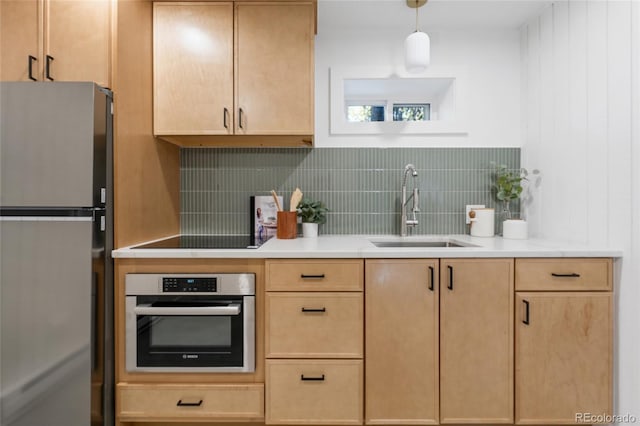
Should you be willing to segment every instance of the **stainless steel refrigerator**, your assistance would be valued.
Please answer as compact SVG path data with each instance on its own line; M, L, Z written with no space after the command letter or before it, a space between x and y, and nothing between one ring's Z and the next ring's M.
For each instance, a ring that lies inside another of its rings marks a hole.
M111 256L112 244L112 95L109 91L89 82L1 82L0 87L0 426L92 426L113 424L113 262Z

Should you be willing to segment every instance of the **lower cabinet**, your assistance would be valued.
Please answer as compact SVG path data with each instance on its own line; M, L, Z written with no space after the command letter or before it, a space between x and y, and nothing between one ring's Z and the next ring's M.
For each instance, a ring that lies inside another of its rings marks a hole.
M442 259L440 266L440 422L457 424L466 423L505 424L513 423L513 371L514 365L513 326L514 259Z
M181 421L261 421L264 417L264 384L233 385L163 384L118 384L117 389L118 422Z
M612 345L613 339L612 326L612 295L608 292L543 292L537 293L519 292L516 297L516 424L555 424L580 423L580 413L612 414Z
M366 365L365 374L366 391L365 424L439 424L438 374L439 364L438 341L439 259L384 259L366 261L365 308L366 313L365 354Z
M266 423L279 424L330 424L357 425L362 424L363 399L363 360L266 360L266 402L267 410Z
M363 357L363 261L355 259L297 259L287 260L275 259L266 261L266 329L265 424L362 425L364 400L363 387L364 366Z
M568 258L564 259L516 259L515 368L515 423L520 424L563 424L590 423L584 415L612 415L613 332L612 259L604 258Z

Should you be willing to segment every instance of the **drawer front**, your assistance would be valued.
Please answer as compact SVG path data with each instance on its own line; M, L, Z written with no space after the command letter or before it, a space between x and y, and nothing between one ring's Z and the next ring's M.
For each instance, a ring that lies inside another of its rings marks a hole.
M276 358L361 358L363 353L363 293L279 293L267 293L266 300L267 311L266 330L266 349L267 357Z
M267 291L363 291L363 273L364 265L362 260L356 259L326 259L306 260L267 260L266 265L267 283L266 287Z
M260 420L264 418L264 384L238 385L139 385L117 385L117 409L119 421L127 421L156 419L165 421L187 419L200 419L207 418L225 420Z
M266 424L362 424L363 418L363 362L359 360L267 360L266 375Z
M584 258L544 259L538 258L536 259L516 259L515 276L515 287L517 291L577 291L612 290L612 258Z

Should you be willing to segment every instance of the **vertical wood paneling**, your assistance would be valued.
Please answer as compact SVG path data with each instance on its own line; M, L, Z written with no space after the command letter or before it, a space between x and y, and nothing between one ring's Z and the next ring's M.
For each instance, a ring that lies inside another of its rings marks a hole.
M621 247L627 246L631 225L630 209L631 205L631 192L629 182L631 178L631 90L631 3L626 1L609 1L608 6L608 41L607 48L608 78L608 159L609 181L608 189L609 197L608 205L609 209L609 243Z
M547 182L552 184L550 206L555 218L549 225L550 231L555 238L566 240L572 239L567 224L574 219L569 216L572 199L569 195L566 184L569 175L576 172L577 165L572 162L569 142L570 137L569 120L570 103L569 84L570 79L569 68L569 3L564 1L554 3L553 12L553 79L554 83L553 92L554 100L553 104L555 148L551 152L550 158L551 180Z
M521 47L524 63L522 67L523 100L522 105L523 116L528 118L524 120L525 126L525 143L522 152L523 164L539 168L540 118L540 112L541 108L539 96L540 92L539 69L540 64L539 51L539 20L533 20L522 33L521 42ZM531 236L537 236L540 231L540 209L541 203L537 202L540 195L532 185L527 190L527 202L524 207L524 216L529 222Z
M555 3L523 28L524 47L522 66L527 68L524 94L526 109L526 145L523 151L523 167L540 168L542 175L541 188L535 189L533 201L528 210L533 235L579 242L623 244L630 230L631 191L628 184L631 174L631 55L631 1L570 0ZM535 110L536 105L540 106L539 116Z
M587 215L586 217L588 193L585 183L587 176L587 104L588 100L587 71L587 2L583 0L569 0L569 80L568 84L569 94L569 125L570 135L567 148L567 163L571 167L566 172L566 187L573 188L571 197L563 196L569 202L568 209L568 217L572 218L566 224L570 239L579 242L585 243L587 239Z
M586 212L587 220L587 238L589 242L596 244L606 244L608 236L608 179L607 148L608 144L607 131L607 94L608 90L607 81L607 63L605 59L607 54L607 3L603 1L588 1L587 6L587 43L588 47L587 58L587 85L588 89L587 100L588 104L587 113L586 167L587 175L585 183L588 191Z
M539 157L540 161L539 165L531 165L541 170L540 204L538 208L541 219L541 228L540 237L548 237L550 233L554 232L549 225L553 223L558 213L548 206L554 206L553 194L555 190L553 184L556 180L557 173L553 167L555 155L555 121L554 100L555 87L553 59L553 35L554 7L548 7L540 17L540 29L539 56L540 64L539 68L540 78L541 100Z

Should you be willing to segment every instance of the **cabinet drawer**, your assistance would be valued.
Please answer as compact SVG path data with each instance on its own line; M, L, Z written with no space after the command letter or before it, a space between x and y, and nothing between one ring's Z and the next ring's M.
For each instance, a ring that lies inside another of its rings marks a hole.
M579 291L612 290L612 260L608 258L584 258L544 259L538 258L536 259L516 259L515 276L515 287L517 291L534 291L538 290L549 291Z
M256 420L264 419L264 384L236 385L171 385L167 384L149 385L126 384L117 386L117 409L119 421L132 421L150 419L166 421L186 419Z
M267 360L266 377L266 424L362 424L363 416L363 362L359 360Z
M267 291L363 291L363 261L356 259L330 259L306 260L270 260L266 262Z
M266 300L267 311L266 330L266 349L267 357L278 358L361 358L363 353L363 293L344 293L267 293Z

